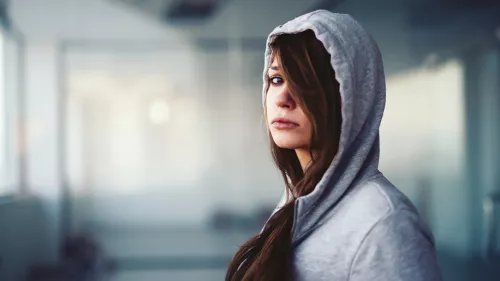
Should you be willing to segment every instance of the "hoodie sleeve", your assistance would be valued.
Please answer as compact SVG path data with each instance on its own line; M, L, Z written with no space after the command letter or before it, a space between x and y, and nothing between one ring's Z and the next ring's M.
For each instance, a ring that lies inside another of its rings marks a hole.
M438 265L432 236L425 225L420 220L416 214L409 210L394 210L389 214L374 225L360 245L352 262L351 268L348 280L351 281L383 281L441 281L442 279Z

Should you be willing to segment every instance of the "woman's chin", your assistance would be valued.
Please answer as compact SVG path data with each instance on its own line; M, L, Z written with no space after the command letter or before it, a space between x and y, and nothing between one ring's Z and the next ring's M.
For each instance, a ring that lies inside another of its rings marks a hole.
M276 138L274 141L276 145L280 148L285 149L297 149L301 147L303 146L298 142L293 140L287 139L279 140L281 139L276 140Z

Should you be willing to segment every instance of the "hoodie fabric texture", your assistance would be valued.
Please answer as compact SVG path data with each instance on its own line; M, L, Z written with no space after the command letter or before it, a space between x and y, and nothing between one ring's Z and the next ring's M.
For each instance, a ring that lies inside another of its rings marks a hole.
M319 10L298 17L274 29L266 41L263 98L265 102L266 74L271 62L271 44L277 35L298 33L307 30L312 30L331 55L331 63L339 83L342 103L342 123L339 149L329 168L312 193L296 199L292 237L294 276L297 281L347 280L352 281L370 280L397 281L427 281L442 280L436 257L433 235L410 201L379 172L379 128L385 105L385 79L382 60L378 47L369 34L350 15L333 13L323 10ZM286 199L285 194L277 208L283 205Z

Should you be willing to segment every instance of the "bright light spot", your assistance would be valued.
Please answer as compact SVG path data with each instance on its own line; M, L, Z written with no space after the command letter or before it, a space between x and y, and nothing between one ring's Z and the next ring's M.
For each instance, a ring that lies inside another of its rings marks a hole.
M152 123L158 125L163 124L169 121L170 119L170 109L168 105L165 101L161 100L156 100L151 103L149 111L149 117Z

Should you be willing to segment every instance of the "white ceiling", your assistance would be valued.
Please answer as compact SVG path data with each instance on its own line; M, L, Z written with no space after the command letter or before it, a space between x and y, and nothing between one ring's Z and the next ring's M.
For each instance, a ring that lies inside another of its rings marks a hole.
M19 0L15 0L10 3L10 12L14 23L26 37L31 38L81 39L146 38L170 38L174 37L193 38L228 38L232 37L259 38L265 38L274 27L308 11L314 6L326 0L220 0L224 2L214 15L205 21L175 24L162 21L160 14L165 6L171 5L174 0Z

